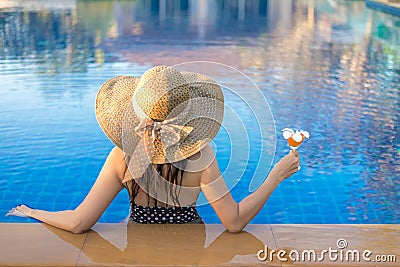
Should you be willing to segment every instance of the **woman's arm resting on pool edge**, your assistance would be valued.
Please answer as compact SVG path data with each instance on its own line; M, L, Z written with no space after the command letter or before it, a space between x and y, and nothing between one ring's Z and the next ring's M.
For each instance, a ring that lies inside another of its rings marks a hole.
M96 181L88 194L81 204L74 210L67 210L55 212L51 212L43 210L31 209L23 205L16 208L31 217L53 226L75 233L81 233L91 228L98 220L105 210L116 196L123 188L119 178L125 165L123 153L119 148L114 148L110 153Z
M297 151L291 151L288 155L283 158L277 163L261 186L254 192L243 199L240 203L236 203L229 191L221 175L217 163L215 159L209 167L203 171L201 181L201 187L207 199L216 212L221 221L229 232L240 232L255 216L261 209L277 186L285 179L289 177L297 171L300 163Z

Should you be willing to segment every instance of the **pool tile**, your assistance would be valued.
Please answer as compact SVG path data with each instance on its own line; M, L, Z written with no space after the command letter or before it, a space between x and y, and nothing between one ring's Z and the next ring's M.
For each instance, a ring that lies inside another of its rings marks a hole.
M0 257L0 265L4 265L47 266L71 266L75 265L87 234L78 235L49 226L41 224L34 224L16 223L12 224L4 223L0 223L0 238L1 242Z
M244 232L237 234L228 233L222 225L145 225L128 223L128 225L98 224L90 231L77 263L78 266L94 266L99 265L103 266L152 265L213 265L230 264L237 265L244 264L248 266L264 264L258 260L256 254L266 243L270 248L275 248L273 236L269 225L250 225L246 227ZM280 266L279 262L272 262L267 266Z

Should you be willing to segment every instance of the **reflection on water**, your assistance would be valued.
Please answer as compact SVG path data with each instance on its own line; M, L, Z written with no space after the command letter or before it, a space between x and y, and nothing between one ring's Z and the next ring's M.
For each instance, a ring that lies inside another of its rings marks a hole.
M277 128L297 127L311 131L311 140L300 149L303 161L300 173L280 186L261 213L253 222L326 223L354 222L375 223L399 223L400 179L399 111L400 89L400 18L367 9L363 1L317 1L239 0L235 1L155 0L154 1L77 1L65 6L59 5L40 7L40 1L33 7L28 5L3 7L0 12L0 73L4 97L0 101L1 152L0 196L3 200L0 211L6 210L17 201L25 201L40 176L47 182L58 174L57 168L48 174L46 164L59 162L59 170L78 179L77 186L68 180L61 182L68 188L60 192L60 203L71 197L68 192L81 190L80 195L72 197L72 204L77 204L92 182L82 175L95 176L100 163L110 146L97 128L93 113L94 96L99 85L108 78L118 74L140 74L151 65L164 64L170 65L195 60L209 60L221 62L237 68L255 80L270 103L275 117ZM243 179L232 192L238 201L247 194L249 180ZM37 185L43 195L38 201L55 203L50 196L54 189L49 185L44 189ZM218 222L209 206L202 210L206 222ZM277 158L285 153L286 143L278 138ZM30 177L26 186L17 183L11 178L21 176ZM111 210L121 210L126 200L117 200ZM25 190L23 194L12 193L22 186ZM83 145L90 159L81 156ZM117 221L111 215L104 221ZM65 206L56 204L55 209Z

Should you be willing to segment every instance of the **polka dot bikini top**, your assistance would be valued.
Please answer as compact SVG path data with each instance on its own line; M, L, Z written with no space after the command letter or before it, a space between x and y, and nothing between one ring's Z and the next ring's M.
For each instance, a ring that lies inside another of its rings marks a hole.
M138 223L149 224L160 224L171 223L178 224L189 223L194 221L200 218L200 217L195 207L191 206L183 207L160 207L158 206L154 207L150 207L133 204L131 211L130 220Z

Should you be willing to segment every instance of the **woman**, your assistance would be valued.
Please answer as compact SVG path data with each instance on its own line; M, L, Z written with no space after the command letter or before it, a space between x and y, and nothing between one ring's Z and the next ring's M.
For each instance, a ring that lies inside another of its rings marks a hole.
M137 223L203 223L194 206L201 190L227 230L234 233L240 232L260 210L278 185L297 171L300 162L297 151L292 151L277 163L261 186L254 192L238 203L234 201L222 177L209 142L214 138L218 131L223 117L223 95L220 87L211 78L198 73L180 72L171 67L157 66L147 71L140 79L129 76L118 76L107 81L100 89L96 98L96 116L100 126L116 147L111 150L95 183L82 203L74 210L52 212L30 208L25 205L16 206L7 215L16 215L20 214L34 218L50 225L76 233L85 232L93 226L118 193L124 188L128 190L130 198L130 221Z

